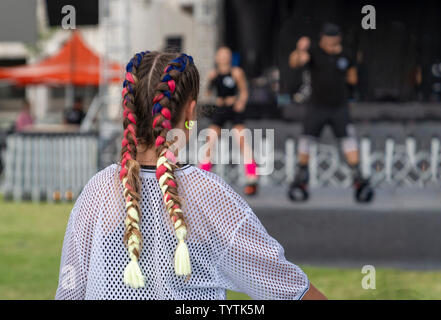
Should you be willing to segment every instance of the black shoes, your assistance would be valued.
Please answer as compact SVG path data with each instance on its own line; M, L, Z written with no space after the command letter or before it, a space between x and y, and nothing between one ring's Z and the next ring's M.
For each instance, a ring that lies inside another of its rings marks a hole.
M308 200L309 196L308 188L307 187L307 183L302 182L298 181L293 181L289 187L288 193L288 197L293 201L298 202L302 202Z
M371 202L374 197L374 191L369 182L369 179L366 179L359 176L354 178L353 186L354 188L354 197L356 201L362 203L366 203Z
M307 166L299 166L296 176L294 180L289 187L288 196L292 201L301 202L308 200L309 196L308 188L309 174Z

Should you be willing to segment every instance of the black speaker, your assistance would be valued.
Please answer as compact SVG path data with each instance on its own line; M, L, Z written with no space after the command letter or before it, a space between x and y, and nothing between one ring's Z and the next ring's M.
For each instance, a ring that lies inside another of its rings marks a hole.
M73 6L75 8L76 18L76 25L80 26L83 25L97 25L99 20L99 9L98 0L90 0L86 1L76 0L46 0L46 5L49 22L49 26L61 26L61 22L63 18L66 14L62 14L62 8L67 5Z

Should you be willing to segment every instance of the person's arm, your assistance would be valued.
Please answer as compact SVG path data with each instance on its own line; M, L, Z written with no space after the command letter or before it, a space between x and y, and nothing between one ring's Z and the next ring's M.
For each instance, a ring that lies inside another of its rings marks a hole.
M245 110L246 104L248 100L249 95L247 83L246 78L244 71L240 68L238 67L234 67L232 71L232 76L236 82L238 87L239 92L239 96L234 106L234 110L237 112L242 112Z
M346 79L347 83L353 86L357 85L358 81L358 79L357 70L355 66L351 66L348 70L346 75Z
M310 60L310 55L308 51L310 47L310 39L307 37L302 37L298 40L296 48L289 56L289 66L292 68L297 68L303 66L309 62Z
M307 276L298 266L286 260L284 256L284 251L280 244L268 234L254 213L250 211L246 217L242 219L229 242L228 246L221 256L218 263L219 276L227 289L245 293L253 299L289 300L308 299L325 299L324 295L311 285Z
M415 82L416 86L420 86L422 83L422 69L421 65L419 65L416 67L415 74Z
M309 289L305 294L302 299L303 300L327 300L326 296L322 293L310 283Z

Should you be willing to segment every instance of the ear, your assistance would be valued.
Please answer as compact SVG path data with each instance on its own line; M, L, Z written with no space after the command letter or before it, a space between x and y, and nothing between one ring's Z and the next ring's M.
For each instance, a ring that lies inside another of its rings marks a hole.
M195 114L196 108L196 102L195 100L191 100L188 105L185 111L185 120L191 120L195 119L196 113Z

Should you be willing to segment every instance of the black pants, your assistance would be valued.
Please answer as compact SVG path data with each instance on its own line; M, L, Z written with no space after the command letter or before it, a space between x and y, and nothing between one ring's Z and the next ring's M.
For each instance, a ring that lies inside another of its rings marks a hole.
M212 116L212 124L222 127L224 126L226 122L231 121L234 127L234 125L244 124L244 112L238 112L234 111L233 106L223 106L221 107L215 106L211 118Z
M351 131L351 121L348 106L335 107L325 106L308 105L303 122L304 128L304 135L319 137L323 128L327 124L329 124L334 133L337 138L342 138L354 135Z

